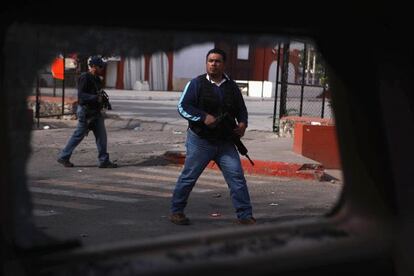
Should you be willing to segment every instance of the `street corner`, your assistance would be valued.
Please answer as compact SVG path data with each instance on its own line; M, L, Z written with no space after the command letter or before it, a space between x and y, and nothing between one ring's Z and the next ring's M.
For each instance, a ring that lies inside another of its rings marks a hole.
M186 151L180 151L176 150L178 151L166 151L162 157L169 161L175 164L179 164L180 165L184 164L186 155L185 152Z
M253 174L282 177L295 178L310 180L324 181L325 170L323 166L319 164L307 164L293 163L274 161L255 160L253 161L255 165L251 165L249 161L243 159L241 162L244 169L246 173Z
M249 174L258 175L272 176L294 178L312 180L325 181L328 177L325 173L325 168L320 164L312 164L308 163L304 164L283 162L275 161L253 160L255 165L252 165L248 160L242 159L241 162L244 171ZM185 151L168 151L164 153L163 157L167 160L175 164L183 165L185 161ZM215 162L211 161L206 167L210 169L219 170L219 168Z

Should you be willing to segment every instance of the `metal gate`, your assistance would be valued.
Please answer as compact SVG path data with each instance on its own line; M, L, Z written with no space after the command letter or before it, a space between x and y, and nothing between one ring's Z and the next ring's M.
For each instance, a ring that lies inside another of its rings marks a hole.
M326 118L332 118L331 107L327 87L327 77L324 62L321 56L314 46L308 42L288 41L290 42L280 43L276 46L278 65L276 71L275 99L274 103L273 128L273 132L279 132L279 123L281 118L287 116L304 116Z
M28 102L29 108L34 111L34 117L37 122L37 127L39 127L40 119L41 118L57 117L68 116L76 114L75 105L73 106L68 104L68 97L77 97L76 81L80 74L78 69L68 70L65 65L63 67L63 76L59 79L55 78L50 69L45 69L37 74L37 77L32 90L32 94ZM65 62L65 56L63 56L63 65ZM44 101L45 97L48 99Z

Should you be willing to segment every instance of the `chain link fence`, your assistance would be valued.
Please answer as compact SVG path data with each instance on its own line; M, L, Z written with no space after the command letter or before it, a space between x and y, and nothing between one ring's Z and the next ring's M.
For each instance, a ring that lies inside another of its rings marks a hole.
M66 58L62 58L62 75L58 79L52 72L52 65L45 68L38 72L37 77L33 85L32 94L27 98L28 109L33 112L33 118L35 118L37 122L37 127L39 127L40 118L57 117L61 118L67 116L71 118L76 115L77 101L77 91L76 87L78 78L80 74L79 66L77 64L71 65L71 61L68 62Z
M333 114L330 102L330 92L327 85L327 76L324 62L320 54L312 44L305 42L290 41L289 43L278 44L276 48L279 64L276 74L275 102L274 115L274 125L273 130L278 133L279 121L282 117L289 116L298 116L315 117L333 119Z

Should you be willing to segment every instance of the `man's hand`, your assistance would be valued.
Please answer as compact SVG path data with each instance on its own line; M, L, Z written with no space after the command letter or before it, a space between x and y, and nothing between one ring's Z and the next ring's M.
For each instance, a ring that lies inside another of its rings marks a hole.
M245 131L247 127L245 123L244 122L240 122L234 130L234 131L238 136L243 137L245 133Z
M213 127L215 122L216 122L216 117L212 116L214 115L207 114L204 120L204 124L210 127Z
M103 101L103 99L102 95L98 95L97 97L97 101L100 105Z

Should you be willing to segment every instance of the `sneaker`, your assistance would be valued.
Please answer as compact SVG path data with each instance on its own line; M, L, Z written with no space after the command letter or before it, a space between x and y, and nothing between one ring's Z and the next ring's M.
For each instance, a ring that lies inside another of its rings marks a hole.
M190 224L190 220L182 213L174 213L176 214L171 214L169 218L172 223L179 225L188 225Z
M100 164L99 167L100 168L115 168L119 167L116 165L118 164L108 161L105 162Z
M61 164L65 167L72 167L75 165L68 160L59 158L58 160L57 158L57 162Z
M251 218L242 219L238 219L237 224L244 225L252 225L256 224L256 219L253 217L249 217Z

